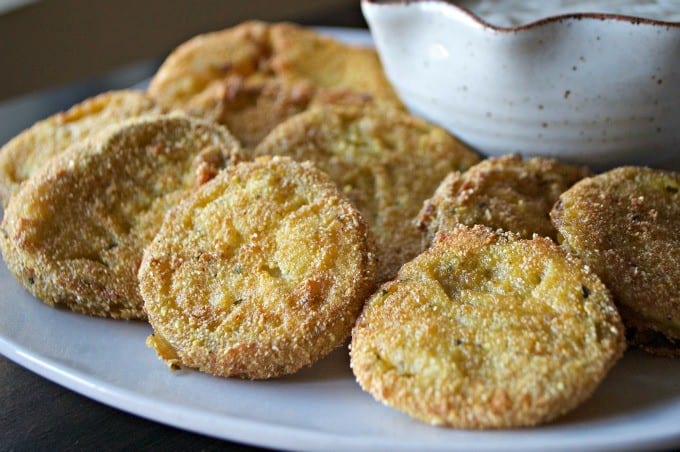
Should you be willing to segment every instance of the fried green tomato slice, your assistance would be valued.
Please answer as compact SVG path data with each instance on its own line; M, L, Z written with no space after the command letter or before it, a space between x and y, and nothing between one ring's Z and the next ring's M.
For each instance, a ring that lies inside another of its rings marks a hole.
M254 147L276 124L324 99L334 98L344 102L361 97L402 106L384 73L375 49L348 46L313 30L288 23L271 24L258 21L250 21L225 30L199 35L182 44L168 56L150 83L149 94L162 105L219 122L229 128L245 147Z
M272 66L278 75L287 79L297 81L306 80L321 89L338 88L351 90L367 94L397 106L403 105L384 73L378 54L374 48L348 45L323 35L312 29L298 26L290 23L280 23L271 25L271 41L275 56L272 60Z
M186 366L219 376L264 379L293 373L314 362L345 342L365 300L375 287L375 258L368 229L360 214L325 175L308 162L300 164L286 158L274 157L241 163L224 171L169 213L157 236L146 250L139 272L140 288L154 333L147 341L170 366Z
M502 428L537 425L551 420L575 407L589 396L624 351L625 341L621 320L605 286L580 260L569 255L550 239L541 237L527 240L510 233L494 232L482 226L460 227L438 234L432 247L402 267L396 279L383 285L368 301L352 333L351 366L361 387L382 402L427 423L470 429Z
M31 293L48 304L65 306L71 310L89 315L128 319L145 317L142 299L138 289L137 272L144 248L156 234L167 210L187 194L216 175L218 171L236 158L240 146L224 127L179 116L162 116L133 119L98 135L92 140L76 144L53 159L27 181L11 199L4 216L0 244L8 268Z
M235 134L245 148L253 148L278 124L314 105L369 105L377 101L370 95L346 89L318 89L306 80L291 82L276 79L263 81L245 77L231 76L218 83L214 83L182 106L183 110L191 115L214 121L224 125Z
M17 136L0 149L0 201L6 206L11 195L18 190L21 183L26 180L49 160L73 144L86 139L110 125L145 114L158 114L161 110L145 93L129 90L123 90L104 93L84 101L65 111L38 122Z
M441 128L396 109L377 107L328 106L313 108L290 119L273 130L254 151L254 155L285 155L299 161L311 160L331 178L360 210L376 237L379 263L378 278L384 281L394 276L402 264L416 256L421 251L422 233L413 222L423 202L430 197L443 177L451 171L465 170L478 161L477 155Z
M621 167L577 183L560 197L551 214L562 244L592 267L611 291L628 330L629 341L655 354L680 357L680 173L640 167Z
M551 159L537 157L524 159L518 155L507 155L501 157L484 160L463 173L457 172L450 173L441 183L432 198L425 202L416 220L419 227L426 232L426 239L429 244L439 230L451 230L459 224L470 226L478 224L519 234L522 238L530 238L535 234L556 240L557 233L550 221L550 210L560 195L579 180L592 174L586 167L570 165Z

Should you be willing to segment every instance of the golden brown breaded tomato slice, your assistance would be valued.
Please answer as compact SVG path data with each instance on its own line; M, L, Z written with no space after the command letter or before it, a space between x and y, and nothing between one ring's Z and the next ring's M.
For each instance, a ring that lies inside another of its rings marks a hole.
M530 238L535 234L555 240L557 234L550 220L550 210L560 195L579 180L592 174L586 167L561 163L553 159L536 157L525 159L518 155L507 155L485 160L470 168L464 173L456 172L449 174L441 183L433 196L424 203L416 221L418 225L427 235L426 239L429 244L439 230L451 230L459 224L470 226L478 224L519 234L522 238Z
M63 305L74 311L91 315L126 319L145 317L136 277L143 249L151 240L160 227L165 212L187 194L216 175L218 171L236 158L239 145L226 129L217 125L174 115L132 119L88 141L75 145L52 160L29 180L11 199L4 216L0 244L8 268L31 293L49 305Z
M334 103L343 103L361 98L402 105L385 76L375 50L349 46L322 35L313 30L287 23L270 24L251 20L229 29L197 36L181 45L171 53L151 81L148 93L163 106L181 109L190 114L217 121L229 128L246 148L255 146L276 124L305 109L310 105L334 97ZM336 94L328 97L326 90Z
M219 83L215 83L187 102L182 108L189 114L214 121L224 125L236 136L245 148L253 148L278 124L313 105L369 105L375 101L372 96L355 91L343 89L316 89L308 81L287 82L278 79L266 80L256 80L232 75Z
M0 149L0 199L6 207L10 197L18 188L21 183L26 180L49 160L63 151L72 144L84 140L108 126L140 115L160 113L160 109L145 93L129 90L123 90L104 93L84 101L65 111L38 122L17 136Z
M401 106L401 102L385 75L377 52L372 48L347 45L329 37L325 36L310 28L301 27L290 23L279 23L271 26L271 40L275 55L271 64L278 75L294 80L305 80L320 88L344 88L368 94L378 99L392 102L396 106Z
M290 119L273 130L254 151L254 155L285 155L299 161L311 160L331 178L360 210L376 237L379 262L378 278L383 281L394 276L402 264L416 256L421 250L421 231L412 223L423 202L432 195L441 179L451 171L466 169L478 161L478 156L444 130L425 121L396 109L341 106L313 108Z
M182 365L220 376L263 379L292 373L314 362L345 342L366 298L374 288L374 256L368 229L360 214L342 195L328 177L308 162L300 164L286 158L275 157L241 163L226 170L170 212L153 242L145 251L139 274L140 288L154 333L147 341L172 367Z
M291 81L306 81L318 88L345 88L369 94L378 98L401 104L384 73L375 49L350 46L323 35L312 29L288 23L269 24L257 21L250 21L225 30L199 35L182 44L169 55L151 81L149 93L164 106L180 108L192 98L211 86L232 76L251 77L257 80L280 78Z
M553 221L560 234L560 241L571 252L579 256L596 272L611 291L628 329L630 342L657 354L680 357L680 173L640 167L621 167L580 182L562 195L551 213Z
M380 401L425 422L461 428L479 429L530 426L549 421L572 409L589 396L624 351L625 342L621 320L604 285L583 263L546 238L522 239L510 233L496 233L482 226L460 227L438 234L432 247L402 267L396 280L386 283L369 299L352 333L351 366L361 387Z

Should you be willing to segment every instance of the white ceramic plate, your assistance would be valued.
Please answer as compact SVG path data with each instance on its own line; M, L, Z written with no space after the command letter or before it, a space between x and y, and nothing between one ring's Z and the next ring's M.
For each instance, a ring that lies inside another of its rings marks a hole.
M431 427L376 402L356 385L348 365L347 349L343 348L312 367L290 377L271 381L255 382L216 378L193 371L171 372L144 343L151 328L142 322L127 322L92 318L49 307L28 294L11 275L3 262L0 266L0 353L23 366L59 384L113 407L170 425L216 437L280 449L311 450L455 450L627 449L680 445L680 360L662 359L631 351L616 366L591 399L569 415L548 426L514 431L473 432ZM368 34L352 30L334 30L334 35L352 42L369 42Z

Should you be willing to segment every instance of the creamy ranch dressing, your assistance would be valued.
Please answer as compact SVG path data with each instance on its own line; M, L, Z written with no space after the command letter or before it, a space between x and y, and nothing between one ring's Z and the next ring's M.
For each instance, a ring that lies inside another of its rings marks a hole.
M614 1L592 0L457 0L455 3L468 9L492 25L508 27L530 23L551 16L573 13L611 13L674 22L680 21L680 0L618 0Z

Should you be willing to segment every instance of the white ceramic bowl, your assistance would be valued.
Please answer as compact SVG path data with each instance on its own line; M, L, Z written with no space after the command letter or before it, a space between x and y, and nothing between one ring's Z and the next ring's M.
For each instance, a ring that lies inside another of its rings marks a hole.
M495 27L463 8L438 0L379 2L362 0L362 8L387 74L407 106L413 111L443 126L484 154L495 155L517 152L527 155L548 155L602 169L623 164L674 165L680 158L680 24L609 14L575 14L556 16L512 28Z

